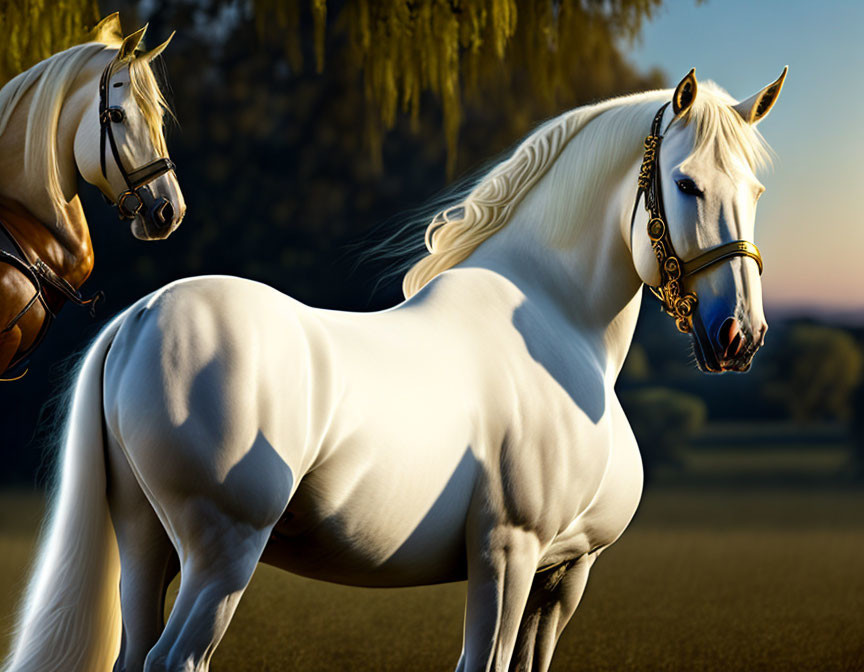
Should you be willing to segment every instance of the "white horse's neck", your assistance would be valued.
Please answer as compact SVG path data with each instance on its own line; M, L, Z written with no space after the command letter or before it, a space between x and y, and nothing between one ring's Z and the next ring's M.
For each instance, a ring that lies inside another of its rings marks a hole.
M89 254L89 234L80 215L80 206L76 198L78 189L78 172L75 161L74 146L76 132L86 114L98 114L94 100L99 74L111 55L106 54L91 59L79 73L69 90L61 109L57 133L57 163L62 191L69 206L66 212L57 213L47 188L47 180L33 180L23 168L26 143L26 130L37 82L18 104L0 138L0 194L19 202L41 222L56 238L68 255Z
M603 167L603 180L574 179L590 158L589 146L593 135L586 129L573 138L543 178L527 195L503 230L486 240L461 266L488 268L512 281L528 299L545 302L583 333L590 333L598 350L596 354L610 382L617 378L630 346L639 312L642 284L635 270L630 249L629 235L643 141L648 131L655 104L650 102L644 107L645 124L635 124L629 137L621 137L612 164Z

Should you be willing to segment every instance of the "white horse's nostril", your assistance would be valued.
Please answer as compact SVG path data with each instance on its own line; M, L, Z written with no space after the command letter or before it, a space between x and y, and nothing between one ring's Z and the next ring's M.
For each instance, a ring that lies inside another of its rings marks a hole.
M717 337L722 353L724 359L730 359L739 354L743 346L744 341L739 321L733 317L729 317L723 323L718 331Z

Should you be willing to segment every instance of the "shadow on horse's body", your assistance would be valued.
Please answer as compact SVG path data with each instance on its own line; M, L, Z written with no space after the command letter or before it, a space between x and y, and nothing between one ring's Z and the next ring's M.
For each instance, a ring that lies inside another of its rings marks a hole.
M670 287L649 236L649 217L632 206L647 187L636 188L645 131L667 128L662 153L668 226L683 260L753 238L755 175L762 144L751 125L770 109L780 85L769 85L743 108L714 86L698 93L692 72L674 92L652 92L575 110L542 127L465 197L459 219L446 219L429 243L432 252L406 274L407 301L388 311L362 315L309 308L258 282L218 276L180 280L142 299L116 318L94 342L83 362L74 393L55 513L39 561L9 672L110 670L122 640L117 669L127 672L204 672L259 561L317 578L364 586L402 586L468 579L464 640L458 671L548 670L558 637L577 607L594 560L626 529L641 496L642 472L637 445L613 389L635 329L643 282ZM706 369L745 370L765 333L756 252L720 259L687 281L686 291L700 296L696 316L705 327L692 338L713 358L702 363ZM180 566L181 588L166 625L162 621L165 586ZM701 197L677 184L684 168L701 187Z

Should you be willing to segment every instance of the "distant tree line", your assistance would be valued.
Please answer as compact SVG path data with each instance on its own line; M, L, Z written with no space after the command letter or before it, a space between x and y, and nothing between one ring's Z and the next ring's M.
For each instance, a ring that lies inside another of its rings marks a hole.
M637 436L648 471L663 465L679 465L681 453L700 432L709 418L725 420L786 420L803 425L824 422L840 423L849 428L850 440L855 448L853 470L864 477L864 335L852 329L800 320L772 328L772 338L756 356L752 370L744 375L704 376L687 360L684 339L677 336L654 310L651 299L647 301L636 338L618 384L622 402ZM679 349L670 346L677 341Z

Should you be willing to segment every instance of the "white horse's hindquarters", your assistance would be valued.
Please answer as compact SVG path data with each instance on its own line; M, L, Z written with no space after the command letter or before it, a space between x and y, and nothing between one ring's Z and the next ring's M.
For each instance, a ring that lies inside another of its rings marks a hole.
M303 422L289 422L294 440L268 436L262 430L287 408L296 407L299 400L285 397L297 387L286 383L275 397L264 399L261 395L269 381L291 381L296 372L278 372L266 359L266 341L254 331L254 312L262 294L280 298L276 291L259 284L230 278L208 277L175 282L132 305L105 362L105 409L107 424L178 549L181 541L168 522L168 509L201 498L218 503L221 510L258 530L273 525L290 497L302 457ZM269 338L284 335L291 324L277 324ZM277 442L284 448L279 454L273 446ZM248 322L249 334L241 332Z
M369 583L382 580L363 576L381 570L397 583L459 579L464 563L462 526L477 466L470 452L467 424L454 419L458 413L466 419L466 408L432 385L424 386L426 403L398 377L406 375L405 365L365 371L379 357L355 346L356 359L343 348L334 353L332 329L325 328L321 315L260 284L232 278L204 278L176 283L139 302L113 345L106 372L106 413L111 430L118 438L157 511L195 497L209 497L255 527L274 524L297 486L295 522L314 529L315 543L300 543L280 557L289 568L319 567L335 580ZM449 423L440 423L428 406L434 398L454 401ZM343 340L357 344L362 332L372 345L376 337L363 327L350 334L343 325ZM341 557L340 567L320 566L321 557ZM392 353L400 339L378 345L382 354ZM360 389L348 389L362 378ZM164 510L160 515L171 533Z

